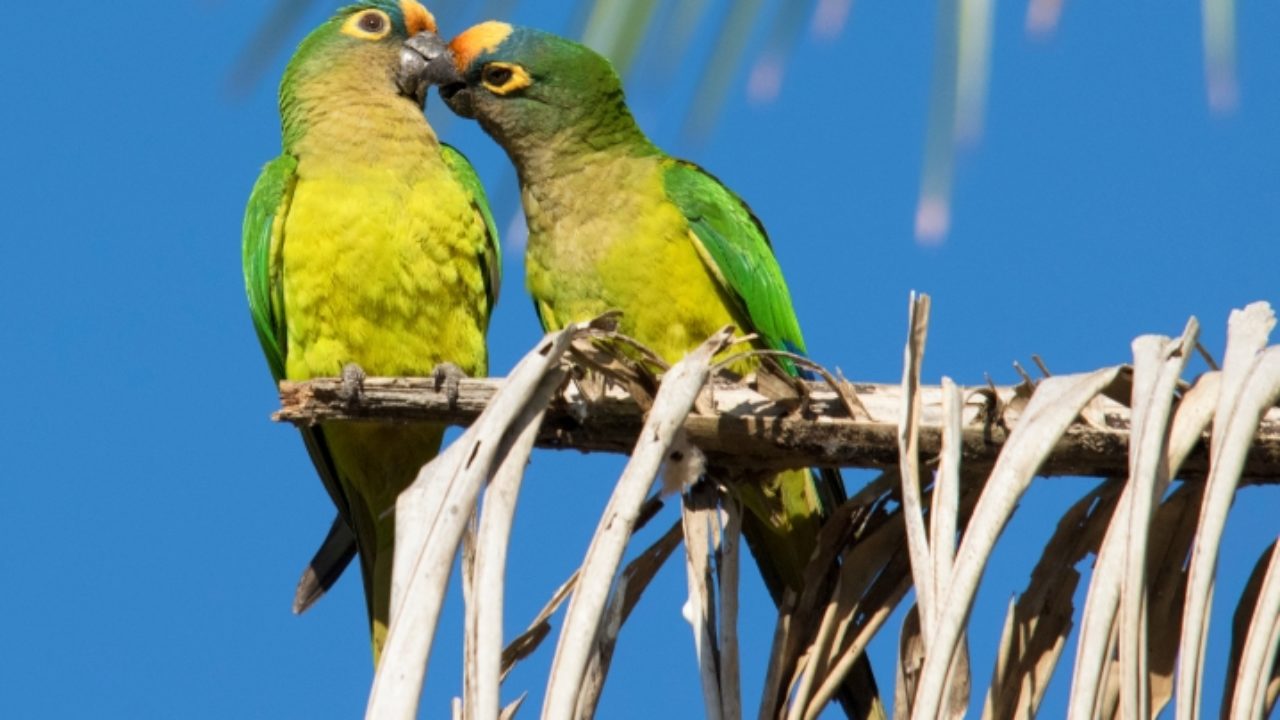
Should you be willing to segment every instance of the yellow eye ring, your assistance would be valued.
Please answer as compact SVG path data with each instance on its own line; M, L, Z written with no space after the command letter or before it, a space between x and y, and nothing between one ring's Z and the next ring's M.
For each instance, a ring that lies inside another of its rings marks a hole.
M358 12L349 17L342 26L341 32L351 37L364 40L376 41L384 38L391 32L392 26L391 20L385 12L373 9L367 9Z
M505 95L526 88L532 84L532 78L522 66L510 63L498 62L492 62L485 65L481 72L481 83L491 92L497 95Z

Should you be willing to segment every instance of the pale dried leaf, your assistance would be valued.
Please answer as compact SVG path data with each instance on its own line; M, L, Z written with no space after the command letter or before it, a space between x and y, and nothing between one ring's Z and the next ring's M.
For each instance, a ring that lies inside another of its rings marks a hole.
M1228 326L1228 344L1224 359L1222 386L1212 432L1211 468L1190 565L1176 693L1178 720L1195 720L1199 716L1200 688L1204 659L1203 646L1208 630L1208 608L1212 592L1221 536L1253 435L1263 415L1280 393L1280 348L1264 349L1268 337L1276 322L1274 314L1267 303L1255 303L1240 311L1233 311Z
M912 607L904 620L900 637L895 689L894 720L909 718L914 694L918 686L919 676L926 653L921 632L917 605ZM962 718L966 715L971 681L967 648L967 643L962 636L946 682L947 699L945 711L938 717L953 719Z
M623 622L622 613L622 603L616 601L619 596L627 591L627 577L620 577L615 587L615 591L603 612L593 651L588 659L579 687L574 716L577 720L591 720L595 714L608 672L608 663L611 658L613 647ZM608 650L603 649L601 645L608 645Z
M1141 718L1150 717L1150 694L1147 645L1147 587L1146 576L1148 539L1153 510L1169 483L1168 468L1165 463L1174 396L1181 376L1198 336L1199 324L1192 317L1179 341L1159 336L1143 336L1133 342L1133 351L1135 355L1130 452L1130 478L1125 491L1132 498L1127 505L1128 515L1112 521L1126 525L1126 560L1121 590L1118 638L1121 680L1121 703L1123 716Z
M396 543L419 541L435 525L451 486L451 482L465 456L467 448L464 443L454 442L435 457L420 472L415 483L420 502L407 503L396 510L398 538ZM393 561L392 588L390 606L390 616L394 618L400 609L412 570L409 551L395 554ZM417 529L416 538L398 529L402 527Z
M831 577L837 569L843 571L849 567L848 549L863 532L874 533L867 525L868 517L877 513L867 509L894 484L896 473L886 472L835 511L822 528L814 554L805 570L803 594L798 597L789 591L780 608L760 712L761 717L775 717L785 701L786 689L794 685L797 677L818 677L825 666L826 652L805 649L827 647L834 629L832 621ZM793 703L802 707L812 684L807 680L796 692ZM819 624L817 639L811 640ZM859 567L872 564L864 561Z
M902 483L901 490L907 542L910 556L920 617L922 655L930 646L931 632L936 623L935 592L932 573L933 563L931 559L921 497L919 459L919 428L921 409L921 401L918 393L924 348L927 338L930 301L928 294L916 298L913 293L909 316L908 341L904 350L902 389L902 403L898 427L899 467Z
M1041 382L1001 453L960 545L949 591L941 606L935 634L930 635L930 647L912 717L933 718L939 715L943 699L946 674L969 614L982 572L998 537L1041 463L1087 402L1113 381L1119 372L1119 368L1107 368L1085 375L1054 376Z
M1119 717L1119 696L1120 674L1119 664L1115 655L1110 653L1104 665L1102 680L1102 689L1098 694L1093 717L1099 720L1114 720ZM1112 625L1113 631L1109 646L1115 646L1118 631L1118 625Z
M682 523L685 541L687 586L689 595L683 609L684 618L692 628L706 715L709 720L720 720L723 716L723 705L719 680L718 643L715 634L716 623L711 556L715 549L715 535L719 521L716 495L710 483L692 487L684 496L682 506Z
M475 580L476 536L476 513L473 509L462 536L459 551L459 560L463 601L466 611L464 616L463 671L463 687L462 704L464 720L470 720L477 703L477 689L478 669L476 663L476 619L473 610L477 594Z
M547 337L517 365L481 417L447 451L423 469L418 478L397 500L397 549L393 572L404 595L398 601L393 591L390 628L371 691L366 714L367 718L410 718L415 717L440 611L447 590L452 561L483 484L491 475L496 458L503 457L516 438L507 431L515 426L517 435L541 413L564 379L560 358L583 325L575 325ZM429 520L425 523L405 522L405 518Z
M894 720L907 720L910 716L910 709L918 684L919 674L923 667L925 649L919 615L919 604L911 606L904 618L899 641L894 698Z
M1273 671L1272 676L1266 689L1266 694L1264 716L1270 717L1274 710L1278 699L1280 699L1280 659L1277 659L1277 664Z
M518 698L503 708L498 720L514 720L520 708L528 697L528 692L521 694Z
M1185 566L1198 522L1203 483L1182 483L1158 508L1152 526L1148 558L1149 578L1149 627L1161 629L1149 637L1151 697L1151 715L1156 716L1171 699L1181 626L1187 576Z
M717 555L717 582L719 590L720 646L720 687L725 719L737 720L743 717L741 690L741 666L738 635L738 616L742 509L737 500L726 495L721 501L724 516L720 545Z
M569 597L577 582L578 573L576 569L573 574L553 593L552 597L523 633L511 641L504 649L502 659L502 678L504 679L518 661L526 657L536 649L550 632L549 619Z
M1233 615L1232 636L1220 713L1222 717L1229 717L1235 694L1235 686L1238 678L1240 661L1266 573L1275 553L1275 544L1270 544L1258 558L1238 601Z
M496 720L501 713L500 686L502 663L506 561L517 502L525 470L544 414L539 412L517 437L485 492L479 524L474 567L474 584L485 591L474 592L467 604L467 642L473 650L467 653L468 664L474 674L464 678L464 689L468 704L468 717L472 720Z
M903 517L901 509L886 514L878 503L864 516L854 537L859 538L842 553L837 583L821 615L821 625L815 639L804 652L809 659L805 672L812 672L815 687L810 696L797 691L792 703L805 705L805 720L816 718L843 683L852 682L859 696L869 697L873 694L866 675L857 666L867 662L863 652L866 643L886 620L911 585L908 555L902 541ZM897 473L887 471L842 508L859 507L882 495L894 483ZM873 715L884 715L881 703L875 699L866 710ZM967 512L976 493L968 493L964 505ZM818 547L825 547L828 539L824 538Z
M688 355L665 376L631 459L616 486L583 564L577 590L572 599L560 638L547 687L542 716L546 718L567 718L573 713L578 699L580 683L588 662L614 577L648 489L654 480L672 442L708 377L710 360L731 337L731 328L726 328Z
M1200 376L1189 390L1183 394L1173 420L1168 445L1168 459L1169 473L1171 477L1177 477L1179 469L1195 447L1201 442L1206 429L1213 418L1218 399L1222 376L1220 372L1210 372Z
M1161 505L1152 528L1150 571L1152 575L1150 586L1149 626L1162 628L1162 632L1154 634L1149 639L1151 698L1151 715L1156 716L1171 699L1185 595L1186 579L1185 562L1199 514L1201 483L1183 486ZM1184 460L1201 440L1216 407L1221 381L1220 371L1202 374L1182 396L1173 419L1167 447L1166 462L1170 478L1176 476Z
M856 663L866 661L864 652L871 638L878 632L911 587L910 565L908 555L903 548L893 556L862 599L846 615L847 621L840 634L842 641L826 675L809 701L804 716L805 720L815 720L825 705L832 700L840 686L849 676ZM873 712L883 712L878 702L873 707ZM870 692L870 688L864 688L864 692Z
M1268 710L1268 685L1275 681L1277 665L1277 652L1280 648L1280 555L1278 542L1271 546L1259 561L1253 575L1257 577L1265 566L1263 577L1251 599L1249 591L1254 589L1253 577L1236 613L1238 620L1247 606L1252 606L1247 614L1251 615L1240 652L1234 690L1227 688L1233 698L1231 710L1233 717L1264 717ZM1236 657L1233 651L1232 666L1236 665Z
M1127 526L1113 520L1108 528L1098 553L1084 607L1077 647L1068 712L1068 717L1075 719L1095 717L1106 682L1107 669L1114 656L1113 649L1117 631L1117 616L1126 557L1124 532ZM1113 518L1127 518L1132 494L1127 493L1121 496Z
M1010 673L1010 659L1015 652L1015 621L1016 601L1011 598L1006 613L1005 621L1002 627L1001 638L997 653L992 685L990 687L984 703L983 720L991 720L994 716L993 696L997 695L1000 681ZM1021 720L1032 715L1027 709L1017 705L1017 713L1006 710L1000 717Z
M858 419L870 419L871 415L850 384L807 356L787 351L768 349L753 349L753 350L726 358L717 364L717 369L741 361L754 358L764 358L760 371L752 376L750 384L767 397L777 402L798 401L802 404L810 398L809 385L799 378L788 373L777 360L784 359L799 367L810 371L818 376L828 387L848 417Z
M826 576L837 566L836 559L858 529L853 520L864 508L851 500L837 510L822 528L814 555L806 568L804 576L804 592L798 595L792 590L787 591L781 604L763 690L760 713L761 718L772 718L778 716L796 674L802 671L799 660L804 653L819 615L818 606L825 598Z
M1097 486L1064 514L1032 573L1028 586L1011 605L1010 612L984 710L984 718L1030 718L1035 716L1072 627L1073 597L1081 575L1074 568L1087 555L1097 551L1123 488L1122 480L1109 480Z
M474 597L471 593L474 589L464 570L462 581L464 610L465 609L462 656L463 676L463 694L461 699L465 720L471 720L472 713L478 702L478 691L477 682L479 678L475 638L477 631L474 621L474 613L469 611L474 605ZM465 548L463 554L463 564L467 562Z
M620 630L627 620L643 592L681 542L683 536L680 521L676 521L667 532L628 564L623 571L611 597L606 616L611 620L606 623L597 639L595 652L588 666L588 682L584 682L577 704L577 717L582 720L593 717L598 705L600 693L607 677ZM637 531L643 523L637 522Z
M932 573L935 587L940 595L945 595L949 588L956 547L957 516L959 511L961 450L963 446L962 429L963 398L961 390L947 377L942 378L944 418L942 448L936 473L930 513L930 547L933 563Z
M568 579L557 588L551 598L522 634L511 641L503 650L501 678L505 679L516 663L533 653L550 633L550 618L569 597L577 582L579 571L575 570ZM640 591L647 586L652 577L679 543L680 535L677 523L668 532L628 565L623 575L631 578L624 600L623 616L625 621L638 598ZM634 531L638 532L662 509L663 503L660 497L651 496L642 509Z
M972 679L967 638L967 633L961 635L946 681L947 695L945 711L943 717L958 720L965 717L972 689Z

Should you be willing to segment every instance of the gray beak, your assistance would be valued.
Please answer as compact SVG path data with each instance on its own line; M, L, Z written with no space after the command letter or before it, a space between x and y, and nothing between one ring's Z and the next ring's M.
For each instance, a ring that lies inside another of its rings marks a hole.
M418 100L419 104L423 104L428 88L433 85L445 86L460 83L463 79L455 67L452 55L446 41L437 34L429 32L421 32L406 40L400 52L400 65L396 80L403 93Z

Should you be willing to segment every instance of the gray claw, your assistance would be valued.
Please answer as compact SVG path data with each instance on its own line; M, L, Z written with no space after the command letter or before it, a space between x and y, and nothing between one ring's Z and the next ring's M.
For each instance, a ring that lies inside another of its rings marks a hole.
M353 405L359 401L363 394L363 383L367 376L366 372L356 363L347 363L342 367L340 394L347 404Z
M449 362L437 364L433 370L431 376L434 382L435 390L439 391L443 387L451 409L456 409L460 393L460 383L461 379L469 377L461 368Z

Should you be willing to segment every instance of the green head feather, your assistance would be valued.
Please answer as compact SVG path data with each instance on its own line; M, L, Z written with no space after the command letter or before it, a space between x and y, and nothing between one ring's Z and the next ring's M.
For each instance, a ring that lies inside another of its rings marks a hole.
M645 153L656 151L638 128L626 104L620 78L608 60L580 43L540 30L492 22L476 25L449 43L462 81L441 87L442 96L456 113L477 119L484 129L509 151L518 167L535 155L551 157L552 153L566 159L587 152L616 148Z
M405 40L419 33L436 33L434 17L417 0L366 0L342 8L303 39L288 64L281 82L279 94L286 149L305 131L307 119L321 103L339 99L344 93L353 92L365 98L372 95L405 96L422 104L420 99L402 89L398 80L400 51Z

